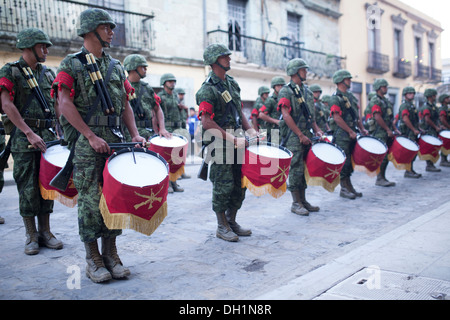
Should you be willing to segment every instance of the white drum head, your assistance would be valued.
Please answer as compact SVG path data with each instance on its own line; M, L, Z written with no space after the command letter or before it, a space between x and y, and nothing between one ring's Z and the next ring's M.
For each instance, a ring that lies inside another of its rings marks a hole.
M429 144L436 146L440 146L442 145L442 141L439 139L433 136L429 135L425 135L421 137L422 140Z
M444 130L440 132L440 136L444 137L442 138L450 139L450 130Z
M54 145L54 146L47 148L46 152L44 153L43 154L45 160L53 165L57 167L64 167L66 163L70 153L70 150L65 146L58 145Z
M158 184L164 180L168 175L168 171L165 164L157 157L144 152L134 152L136 163L134 163L133 152L125 152L117 155L108 162L108 170L112 177L118 181L124 184L137 187L144 187Z
M358 139L358 143L360 147L369 152L373 154L383 154L387 152L387 147L380 141L374 138L368 137L362 137Z
M345 161L345 157L343 153L336 147L330 144L326 143L317 143L312 146L312 150L316 157L325 162L331 164L341 164Z
M150 142L153 144L164 147L173 147L173 148L186 146L185 145L187 144L187 140L184 137L173 135L171 139L168 139L164 137L156 136L150 139Z
M414 152L419 151L419 149L418 145L409 139L404 137L397 137L396 139L399 144L406 149L407 149Z
M257 155L270 158L283 159L287 159L291 158L291 155L287 152L277 147L272 146L268 145L252 145L248 147L249 152L251 152Z

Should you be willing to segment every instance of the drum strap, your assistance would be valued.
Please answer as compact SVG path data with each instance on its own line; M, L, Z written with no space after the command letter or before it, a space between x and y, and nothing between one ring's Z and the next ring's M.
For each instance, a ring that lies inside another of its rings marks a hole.
M232 98L232 89L232 85L230 85L230 90L231 92L229 92L225 89L220 81L216 84L215 84L210 81L209 81L218 92L221 97L223 98L226 103L226 110L222 117L221 122L220 120L219 126L222 127L228 122L227 117L230 112L231 112L236 122L235 126L235 130L241 127L241 120L240 115Z

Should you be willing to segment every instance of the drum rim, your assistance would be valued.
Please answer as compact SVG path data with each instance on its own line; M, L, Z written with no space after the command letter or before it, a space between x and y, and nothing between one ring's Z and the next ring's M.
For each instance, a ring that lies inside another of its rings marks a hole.
M125 148L118 151L116 151L108 158L108 162L109 162L113 159L119 155L124 154L122 153L132 152L132 150L130 149L134 149L134 152L140 152L147 153L156 157L163 162L167 171L168 174L169 172L169 165L168 163L160 154L145 148L144 148Z
M358 137L357 140L359 140L363 138L371 138L377 140L385 146L388 151L388 147L386 143L380 139L376 137L368 135L366 136L362 136L362 135Z
M434 136L429 134L424 134L426 135L421 135L419 139L420 139L426 143L429 144L431 143L429 143L423 139L422 138L426 136L428 136L434 138L435 138L441 142L441 146L443 143L443 141L437 137ZM432 144L430 145L437 146L439 145Z
M408 140L415 144L417 147L418 148L420 148L419 144L415 141L405 136L402 135L400 136L395 137L395 140L397 140L397 138L403 138Z
M333 143L326 141L325 141L321 140L323 141L318 141L311 146L310 150L313 152L316 157L318 157L314 152L312 149L314 145L321 143L329 144L330 145L336 148L341 152L344 157L344 164L347 158L347 157L343 149L337 145Z
M444 132L449 132L450 134L450 129L444 129L446 130L442 130L439 132L439 136L441 136L441 133ZM445 137L442 138L449 139L450 139L450 136L449 138Z
M172 133L172 136L178 137L185 141L187 143L188 143L188 139L182 135L174 133ZM151 141L153 138L160 137L160 135L156 134L152 136L147 140L151 143ZM169 147L167 146L163 146L153 143L155 145L163 147ZM165 138L164 136L163 138Z
M54 147L60 146L60 147L69 151L70 154L70 150L67 145L63 145L60 143L57 144L53 145L48 147L47 150L49 150ZM48 156L48 153L46 152L44 153L42 153L42 155L47 162L48 160L47 156L46 158L46 153Z
M287 148L277 144L270 142L265 142L263 143L257 143L249 145L249 146L245 148L250 152L251 151L247 149L251 146L257 146L261 145L266 146L266 145L274 147L280 149L288 154L290 157L291 158L293 157L293 153ZM258 156L260 156L259 154Z

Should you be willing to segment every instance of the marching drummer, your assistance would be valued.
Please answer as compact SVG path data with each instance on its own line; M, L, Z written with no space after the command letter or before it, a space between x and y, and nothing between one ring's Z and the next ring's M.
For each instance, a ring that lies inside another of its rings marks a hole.
M314 96L314 100L315 112L316 122L320 129L324 131L325 132L330 131L330 129L328 124L328 120L330 112L328 110L322 102L320 98L322 94L322 90L320 86L316 84L310 86L310 90L312 91Z
M199 107L199 117L202 122L203 128L214 137L214 149L211 153L217 161L213 161L210 166L210 179L213 184L212 208L216 215L218 225L216 236L226 241L234 242L239 240L239 236L251 236L251 230L241 227L236 221L236 216L245 198L246 188L241 188L241 172L242 164L237 160L237 156L247 145L246 138L238 134L244 130L251 136L256 136L257 132L252 128L242 111L242 104L239 85L233 78L226 74L230 69L230 60L231 51L225 46L221 44L211 44L204 50L204 64L210 66L212 70L200 89L196 94L196 100ZM235 161L226 161L230 157Z
M379 139L385 143L388 147L392 144L395 134L401 134L394 126L394 118L393 107L389 100L385 97L388 91L388 82L384 79L376 79L373 85L373 88L377 94L369 101L368 108L372 114L373 122L369 129L369 133L374 137ZM386 170L389 163L387 154L380 165L380 170L375 183L378 186L388 187L395 186L395 183L387 180L385 176Z
M8 123L13 127L9 141L14 162L13 174L19 194L19 210L24 222L27 240L25 246L25 254L32 255L39 253L39 244L55 249L63 248L63 243L55 238L50 229L50 215L53 211L54 200L44 200L40 194L39 181L39 176L41 152L47 151L45 142L56 140L56 136L53 131L56 124L55 116L59 115L58 109L50 95L51 84L54 78L54 73L43 65L49 52L48 48L52 45L49 36L42 30L35 28L27 28L18 33L16 47L22 50L22 56L18 61L6 64L0 71L1 105L9 120L3 122L8 129ZM32 89L26 85L26 71L37 80L38 88ZM40 90L42 99L38 99L32 91ZM36 230L35 216L38 220L38 230ZM30 143L34 148L29 148Z
M316 206L312 206L306 199L306 190L307 186L305 176L305 168L304 159L311 146L312 133L310 132L311 127L318 136L322 136L323 133L317 125L315 119L313 94L304 83L306 81L308 65L303 59L296 58L289 61L286 68L287 74L290 78L290 82L280 90L278 105L281 111L284 121L280 123L280 128L282 139L287 141L285 145L293 154L289 174L289 184L288 188L291 193L293 200L291 211L296 214L306 216L311 212L316 212L321 209Z
M75 150L73 180L78 193L78 219L80 240L84 243L86 254L86 274L94 282L103 282L113 278L126 278L130 273L129 269L124 267L117 253L116 238L123 230L109 230L104 223L99 206L101 194L99 187L102 182L102 173L110 152L109 143L120 142L123 138L120 133L123 120L134 142L139 143L145 143L145 138L141 137L136 127L133 112L126 98L133 90L125 76L125 71L120 63L104 52L104 48L110 47L116 25L109 13L101 9L88 9L80 13L80 23L76 33L83 38L83 46L80 53L66 55L59 67L58 73L53 85L63 115L74 128L79 131L80 135L75 145ZM99 71L103 78L106 90L97 93L93 87L96 83L83 81L90 78L87 67L89 56L93 63L97 63ZM104 111L101 103L95 103L98 99L98 95L111 99L114 109L108 108ZM102 254L100 254L97 239L101 237L102 247ZM106 78L109 73L112 77Z
M268 98L270 93L270 89L266 86L261 86L258 90L258 97L255 102L253 106L253 109L251 114L252 118L252 124L254 129L259 132L262 129L266 129L264 120L260 117L260 112L264 113L265 109L266 109L265 104Z
M404 100L399 109L398 113L400 117L401 121L400 126L400 131L402 135L412 140L412 141L416 141L419 134L420 134L421 130L419 127L419 118L418 111L414 104L414 100L416 92L413 87L405 87L402 92ZM405 171L404 178L420 178L422 175L415 172L413 168L413 163L417 156L416 156L411 163L411 169Z
M449 95L445 93L441 95L440 95L438 100L441 104L441 106L439 109L439 121L441 125L444 129L449 130L450 128L450 108L449 110L448 105L450 102L450 95ZM450 167L450 163L447 159L447 155L444 155L441 151L441 160L440 165L446 167Z
M174 92L176 84L176 77L170 73L166 73L161 76L160 80L160 84L164 88L157 94L160 99L160 105L163 111L165 123L165 127L168 132L172 133L176 130L181 130L182 126L182 122L180 112L180 108L177 97L175 92ZM184 189L179 186L176 181L170 181L169 193L178 192L184 192Z
M330 127L333 132L333 141L346 153L346 160L344 166L341 171L340 178L340 196L344 198L353 199L357 197L362 197L362 193L356 191L353 186L350 179L353 172L351 157L354 148L356 144L357 134L357 127L363 136L368 134L362 123L358 110L359 108L356 97L349 91L351 84L352 75L349 71L342 69L336 72L333 76L333 81L337 87L336 91L332 96L330 100L330 110L331 114L329 119Z
M140 135L148 140L155 132L169 139L172 135L165 129L164 116L163 112L159 104L160 99L155 93L150 85L141 79L146 77L148 64L144 56L137 54L131 54L124 58L123 65L128 74L127 78L131 85L135 90L133 97L129 100L134 113L136 125Z
M427 134L438 138L438 134L443 128L439 123L439 110L435 103L437 95L437 90L433 88L425 89L424 95L427 101L422 110L422 118L420 124L420 128L424 130ZM435 167L433 161L429 160L426 160L426 171L433 172L439 172L442 170Z

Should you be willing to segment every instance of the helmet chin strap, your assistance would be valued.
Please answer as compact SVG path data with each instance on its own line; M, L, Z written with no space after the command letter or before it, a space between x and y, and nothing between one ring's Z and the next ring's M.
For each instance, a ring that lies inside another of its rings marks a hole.
M228 67L226 67L221 64L217 61L216 61L215 65L216 64L223 69L223 70L228 71L232 68Z
M141 74L138 70L139 69L135 69L136 72L141 79L142 79L145 77L142 75Z
M110 48L110 43L103 40L97 32L98 31L94 31L94 35L96 36L103 48Z
M299 78L302 82L306 81L306 79L302 77L301 76L298 70L297 73L296 73Z
M38 56L33 46L32 51L38 63L39 62L45 62L45 59Z

